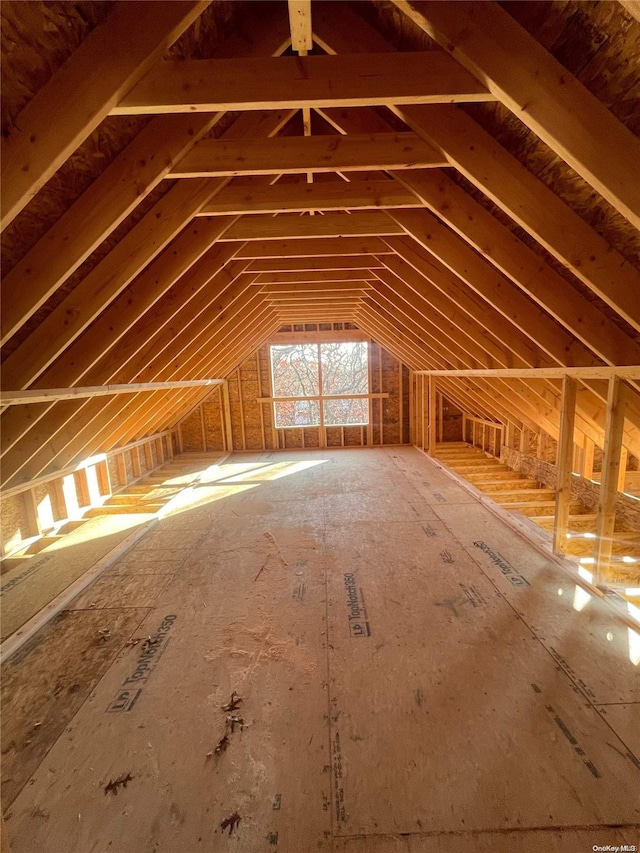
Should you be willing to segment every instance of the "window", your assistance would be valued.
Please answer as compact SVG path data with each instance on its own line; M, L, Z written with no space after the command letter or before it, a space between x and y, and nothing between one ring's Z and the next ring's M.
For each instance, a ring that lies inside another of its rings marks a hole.
M309 344L305 343L271 345L271 358L273 389L274 403L275 424L277 429L306 426L321 426L367 425L369 421L368 346L366 342L334 342L330 343Z

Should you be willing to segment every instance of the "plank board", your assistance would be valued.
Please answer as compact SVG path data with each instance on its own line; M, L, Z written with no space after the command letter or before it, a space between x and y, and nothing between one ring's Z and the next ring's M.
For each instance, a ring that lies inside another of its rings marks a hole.
M172 853L176 850L337 851L341 853L455 853L461 849L524 853L586 850L594 844L638 843L640 767L631 704L596 704L579 679L604 703L632 694L637 673L623 645L602 635L605 622L593 624L559 597L560 571L542 556L536 564L518 536L480 504L466 498L433 462L410 448L381 450L341 449L236 455L182 494L180 502L92 589L102 609L75 611L66 618L98 619L108 614L147 613L133 636L152 640L129 645L120 636L117 654L81 706L66 709L70 723L41 762L24 765L28 779L6 816L14 853L58 851L61 838L68 853ZM517 585L469 539L479 531L529 582ZM234 690L244 699L235 713L246 727L228 732L222 707ZM44 664L26 651L15 668L13 691ZM237 812L241 819L231 835L220 824ZM150 604L155 589L154 608L125 610L122 603ZM82 642L66 650L70 660L83 652ZM549 651L550 639L563 654L564 664ZM118 582L128 585L130 599L118 593ZM227 749L214 752L227 731ZM127 778L113 793L108 784Z

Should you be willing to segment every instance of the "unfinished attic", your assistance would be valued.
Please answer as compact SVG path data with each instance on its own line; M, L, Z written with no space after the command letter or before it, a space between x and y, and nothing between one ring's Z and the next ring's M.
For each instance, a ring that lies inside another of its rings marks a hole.
M533 2L112 1L4 2L2 18L2 595L2 853L312 853L565 853L638 849L640 831L640 6L636 0Z

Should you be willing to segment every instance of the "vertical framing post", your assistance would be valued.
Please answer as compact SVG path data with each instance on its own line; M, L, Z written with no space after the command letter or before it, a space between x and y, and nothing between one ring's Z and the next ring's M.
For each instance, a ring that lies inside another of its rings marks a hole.
M463 442L467 443L467 417L465 413L463 411L462 416L462 438Z
M126 464L124 454L119 452L115 457L116 467L118 478L119 486L123 487L127 485L128 481L128 477Z
M624 492L626 476L626 472L628 461L628 452L626 448L622 447L621 450L620 468L618 482L618 492Z
M409 438L410 444L415 445L416 443L416 434L414 418L415 416L415 411L414 400L416 391L415 390L415 379L413 371L409 371Z
M235 373L235 376L238 389L238 399L240 419L242 446L243 451L247 449L246 444L245 417L244 419L243 390L241 375L241 367L238 367Z
M256 350L256 364L258 392L260 399L263 395L262 390L261 366L260 359L260 350ZM261 429L262 449L266 451L266 443L265 424L263 404L259 403L259 412Z
M100 461L96 466L96 471L100 492L102 496L111 496L113 493L109 468L108 459Z
M234 450L232 425L231 418L231 411L228 380L225 379L222 385L222 393L224 420L224 425L225 447L226 452L230 453Z
M435 456L436 448L436 418L437 412L436 389L436 378L430 375L428 378L428 444L427 451L430 456Z
M140 451L140 449L137 445L131 449L130 454L131 461L134 478L139 478L142 474L142 469Z
M593 441L585 435L583 449L582 476L588 479L592 479L593 475L594 459L595 445Z
M164 436L165 446L164 457L165 461L173 459L173 447L172 436L171 431Z
M553 549L556 554L564 553L567 538L571 498L572 470L577 390L577 379L564 375L562 387L560 434L558 444L556 501L553 540Z
M322 398L324 382L323 377L321 345L317 343L318 377L318 383L319 381L318 391L321 398L318 403L319 409L319 447L324 448L328 447L327 436L327 431L325 426L324 413L324 404ZM286 432L283 437L286 439ZM372 410L370 410L371 415Z
M383 370L382 366L383 356L383 348L379 344L378 349L378 390L381 394L383 391ZM379 434L379 444L383 445L383 401L381 397L378 400Z
M403 381L403 367L402 362L398 362L398 409L399 413L398 417L399 429L399 443L404 444L404 404Z
M426 449L425 445L426 445L425 437L426 433L425 426L424 397L425 399L424 388L425 379L423 372L420 375L420 447L424 450Z
M144 456L145 464L148 472L151 472L154 468L153 448L152 447L151 442L145 442L142 447Z
M369 417L367 427L367 446L369 447L373 446L373 425L374 411L373 398L369 398L368 405ZM368 379L368 383L369 393L373 393L373 373L372 362L375 344L371 341L368 347L368 357L367 361Z
M84 468L73 473L72 477L77 500L78 508L83 509L91 506L91 502L87 474L87 470Z
M208 452L207 451L207 443L206 426L204 414L204 408L202 402L199 407L201 431L202 448L204 453Z
M579 473L582 469L582 457L583 453L582 448L582 443L574 442L573 455L573 471Z
M619 479L624 421L627 400L624 386L617 375L609 379L603 460L597 520L596 554L593 581L598 586L606 585L607 575L611 557L613 536L615 528L617 490Z
M71 516L67 507L66 496L64 491L62 478L58 478L52 482L52 488L56 501L58 513L58 520L68 519Z
M33 490L29 489L22 494L23 503L27 520L28 531L30 537L42 535L42 529Z
M444 418L444 414L443 397L441 393L438 393L437 397L438 403L438 442L443 443L444 426L443 422Z

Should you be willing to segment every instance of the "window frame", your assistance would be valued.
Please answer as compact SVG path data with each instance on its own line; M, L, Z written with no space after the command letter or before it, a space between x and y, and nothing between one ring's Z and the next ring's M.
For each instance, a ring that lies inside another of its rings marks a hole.
M285 343L269 343L270 376L272 395L272 408L274 429L278 430L297 429L318 429L324 432L327 428L368 427L372 424L371 397L370 356L370 342L365 340L340 340L332 341L328 340L318 341L292 341ZM321 350L322 346L331 343L365 345L367 358L367 393L336 395L323 393L323 378ZM275 396L275 389L274 362L272 352L274 348L281 346L303 346L317 346L318 363L318 394L306 396ZM354 400L363 398L368 401L366 422L335 424L325 424L324 403L328 401L343 400ZM310 402L317 401L319 409L319 422L315 424L304 424L278 425L277 404L281 402L297 402L300 401Z

